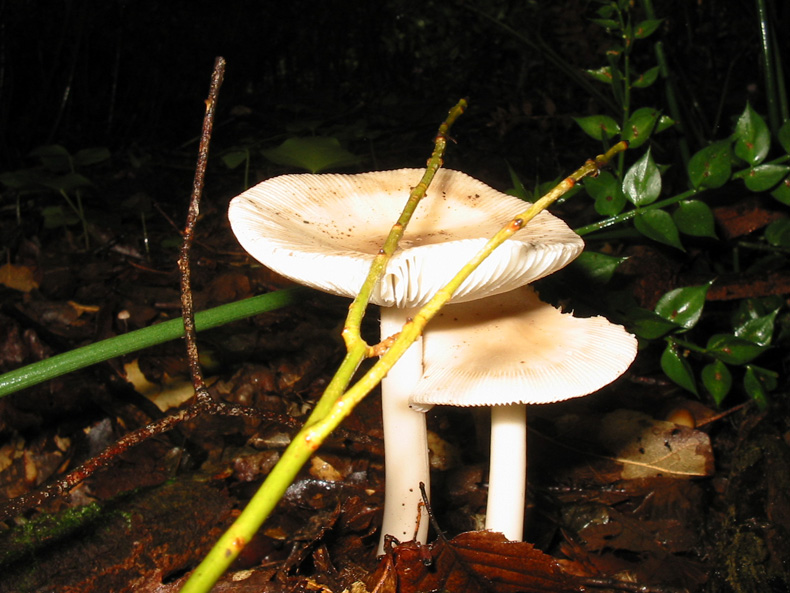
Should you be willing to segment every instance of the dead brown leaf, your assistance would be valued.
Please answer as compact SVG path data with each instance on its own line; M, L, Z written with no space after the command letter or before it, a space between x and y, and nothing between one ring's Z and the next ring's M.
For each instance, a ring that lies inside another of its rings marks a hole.
M391 558L387 556L382 562L384 569L378 582L384 584L376 593L387 593L392 586L392 576L389 572L387 563L391 561L397 578L397 593L417 593L423 591L440 591L474 593L554 593L577 592L582 590L582 584L577 578L564 572L554 558L542 552L529 543L507 541L501 533L479 531L463 533L448 541L438 541L427 548L411 542L396 547Z
M34 269L28 266L19 266L9 263L0 266L0 284L12 289L27 293L32 290L37 289L39 285L35 278L35 273Z

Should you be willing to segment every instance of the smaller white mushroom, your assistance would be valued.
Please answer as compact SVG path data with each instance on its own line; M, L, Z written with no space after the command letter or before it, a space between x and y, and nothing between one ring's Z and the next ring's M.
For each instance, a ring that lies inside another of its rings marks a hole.
M541 301L532 287L524 286L512 291L472 302L447 305L433 320L423 342L423 377L413 388L411 405L422 412L437 404L464 406L492 406L492 419L489 488L486 529L502 532L510 540L520 541L523 535L526 483L526 404L557 402L589 394L608 384L625 372L636 355L637 341L622 327L611 323L602 317L577 318Z

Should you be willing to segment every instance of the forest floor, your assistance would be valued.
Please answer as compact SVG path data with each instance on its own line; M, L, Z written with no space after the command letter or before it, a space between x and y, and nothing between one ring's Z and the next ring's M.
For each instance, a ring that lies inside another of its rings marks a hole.
M505 542L501 536L479 531L486 495L485 419L463 410L435 409L428 417L433 440L432 510L442 534L432 532L430 545L405 544L375 558L383 498L382 427L377 393L372 393L303 469L272 517L214 591L364 591L414 593L428 590L517 592L590 591L790 591L790 404L785 394L775 394L768 411L737 402L720 411L687 396L661 376L644 373L638 361L625 377L595 396L530 410L530 484L526 543ZM248 409L244 415L201 417L141 443L63 495L0 523L0 592L175 592L259 485L321 393L343 354L339 332L348 302L314 292L295 305L200 334L199 345L213 398ZM78 226L46 228L39 223L21 221L8 209L0 217L0 235L14 238L17 255L0 280L0 371L5 371L83 345L179 316L178 229L161 211L144 233L132 204L120 204L116 210L89 218L91 238L87 250ZM0 400L0 496L9 500L36 489L107 448L119 437L181 406L191 389L183 343L179 340L72 373ZM233 238L226 220L227 200L205 199L192 255L196 309L201 310L286 286L286 282L252 263ZM660 257L647 248L629 269L630 280L641 295L664 293L666 277L656 272Z

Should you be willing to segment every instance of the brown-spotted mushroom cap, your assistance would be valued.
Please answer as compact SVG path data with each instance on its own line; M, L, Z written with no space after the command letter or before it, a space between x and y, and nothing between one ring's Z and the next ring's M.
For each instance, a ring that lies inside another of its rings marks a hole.
M412 408L424 411L436 404L467 406L491 406L491 447L488 502L486 510L486 528L503 533L509 540L522 540L526 486L526 404L554 402L588 394L611 382L625 371L636 355L636 339L619 326L612 324L602 317L576 318L540 301L535 291L527 285L512 291L472 302L448 305L437 314L423 338L423 375L411 389Z
M350 175L286 175L267 180L237 196L230 204L229 217L234 233L247 252L274 271L297 282L334 294L354 297L368 274L371 262L403 208L409 193L422 177L423 169L403 169ZM524 201L497 191L464 173L440 168L415 213L383 277L373 293L371 302L385 306L410 307L424 305L503 225L527 208ZM583 241L564 222L545 211L496 250L460 287L452 302L461 302L504 292L554 272L573 260L583 249Z

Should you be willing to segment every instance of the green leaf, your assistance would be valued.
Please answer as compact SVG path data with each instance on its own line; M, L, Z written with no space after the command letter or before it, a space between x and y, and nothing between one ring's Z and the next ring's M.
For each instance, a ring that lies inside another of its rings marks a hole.
M583 131L596 140L610 139L620 132L619 126L612 117L604 115L595 115L597 116L579 117L573 118Z
M790 120L785 120L778 132L778 139L782 147L786 153L790 154Z
M620 29L619 22L613 19L603 18L591 18L590 21L610 31L616 31Z
M251 157L248 149L237 149L224 153L221 157L222 162L228 169L233 170L245 162Z
M790 177L783 180L771 193L770 195L775 199L781 203L786 205L790 205Z
M763 118L752 109L749 103L739 118L736 126L734 151L736 156L753 166L758 164L764 160L770 148L770 132Z
M655 128L654 133L659 133L664 131L672 126L676 123L672 118L666 115L661 115L657 123Z
M649 69L639 76L632 82L632 86L636 88L646 88L654 84L657 79L660 69L658 66Z
M67 173L67 174L41 181L41 185L58 192L63 191L67 193L71 193L74 190L90 187L93 185L91 181L79 173Z
M764 352L768 346L762 346L748 340L743 339L731 334L714 334L709 339L706 348L709 353L716 358L728 364L737 365L741 365L749 362Z
M43 166L50 171L57 173L67 172L71 170L71 155L62 145L48 145L38 147L32 150L28 155L39 158Z
M596 80L607 84L611 84L613 79L611 67L607 66L595 70L589 69L585 70L587 73L589 75Z
M109 160L111 156L110 150L105 147L94 147L96 148L91 148L79 150L74 156L74 162L77 167L93 165Z
M685 200L680 202L672 217L679 231L684 234L692 236L716 238L714 223L714 219L711 209L703 202L699 200Z
M572 262L571 267L580 273L591 282L598 284L605 284L611 279L617 267L627 259L627 257L616 257L601 253L588 251L584 251Z
M519 176L509 163L507 163L512 185L513 185L512 191L508 192L509 194L517 197L528 202L532 196L530 194L523 184Z
M790 166L775 164L764 164L750 168L743 176L744 182L746 186L750 191L757 192L767 191L777 185L785 178L790 171Z
M626 197L632 203L637 206L645 206L655 201L659 196L661 192L661 177L660 172L652 158L649 147L645 154L630 167L624 176L623 185L623 190Z
M40 211L43 217L44 227L47 229L52 229L67 226L77 225L80 221L77 215L70 210L66 210L60 205L46 206Z
M679 329L679 325L667 320L653 312L643 308L638 307L634 307L625 312L626 324L630 331L639 337L648 340L653 340L665 336L670 333Z
M698 394L692 370L690 365L684 356L678 352L678 347L671 340L667 340L667 345L661 357L660 361L661 367L666 376L683 388L695 394Z
M276 148L263 151L263 155L268 159L277 164L296 167L315 173L330 168L338 168L353 165L359 163L359 157L342 148L339 141L333 137L308 137L306 138L289 138Z
M586 177L583 183L587 192L595 201L595 209L598 214L602 216L612 216L620 213L623 209L626 203L626 198L622 191L621 185L617 178L608 171L603 171L596 177Z
M704 188L716 188L725 184L729 179L731 175L730 141L720 141L712 144L694 154L688 162L688 173L691 184L695 189Z
M673 220L671 215L662 210L647 210L636 215L634 219L634 226L641 234L655 241L669 245L683 251L685 251L680 240L678 229Z
M648 37L655 32L663 21L662 19L650 19L648 20L643 20L634 27L633 34L636 39L643 39Z
M646 142L649 138L661 113L657 110L652 108L640 108L633 112L626 123L623 129L622 138L629 142L629 148L637 148Z
M734 329L734 335L739 338L747 340L761 346L766 346L770 345L772 339L776 319L779 309L777 308L769 314L752 319L748 319Z
M747 365L743 383L745 391L749 396L757 405L760 410L765 410L768 404L767 391L766 386L763 381L764 375L760 374L752 365Z
M698 322L705 304L706 295L713 281L702 285L678 288L668 292L661 297L655 307L655 312L663 318L674 323L687 330L692 328Z
M790 219L779 219L769 224L765 231L764 236L767 241L773 246L777 247L790 248Z
M712 396L717 406L721 405L722 402L731 389L732 381L732 376L727 366L721 360L715 360L714 362L707 365L702 369L700 374L704 387Z

